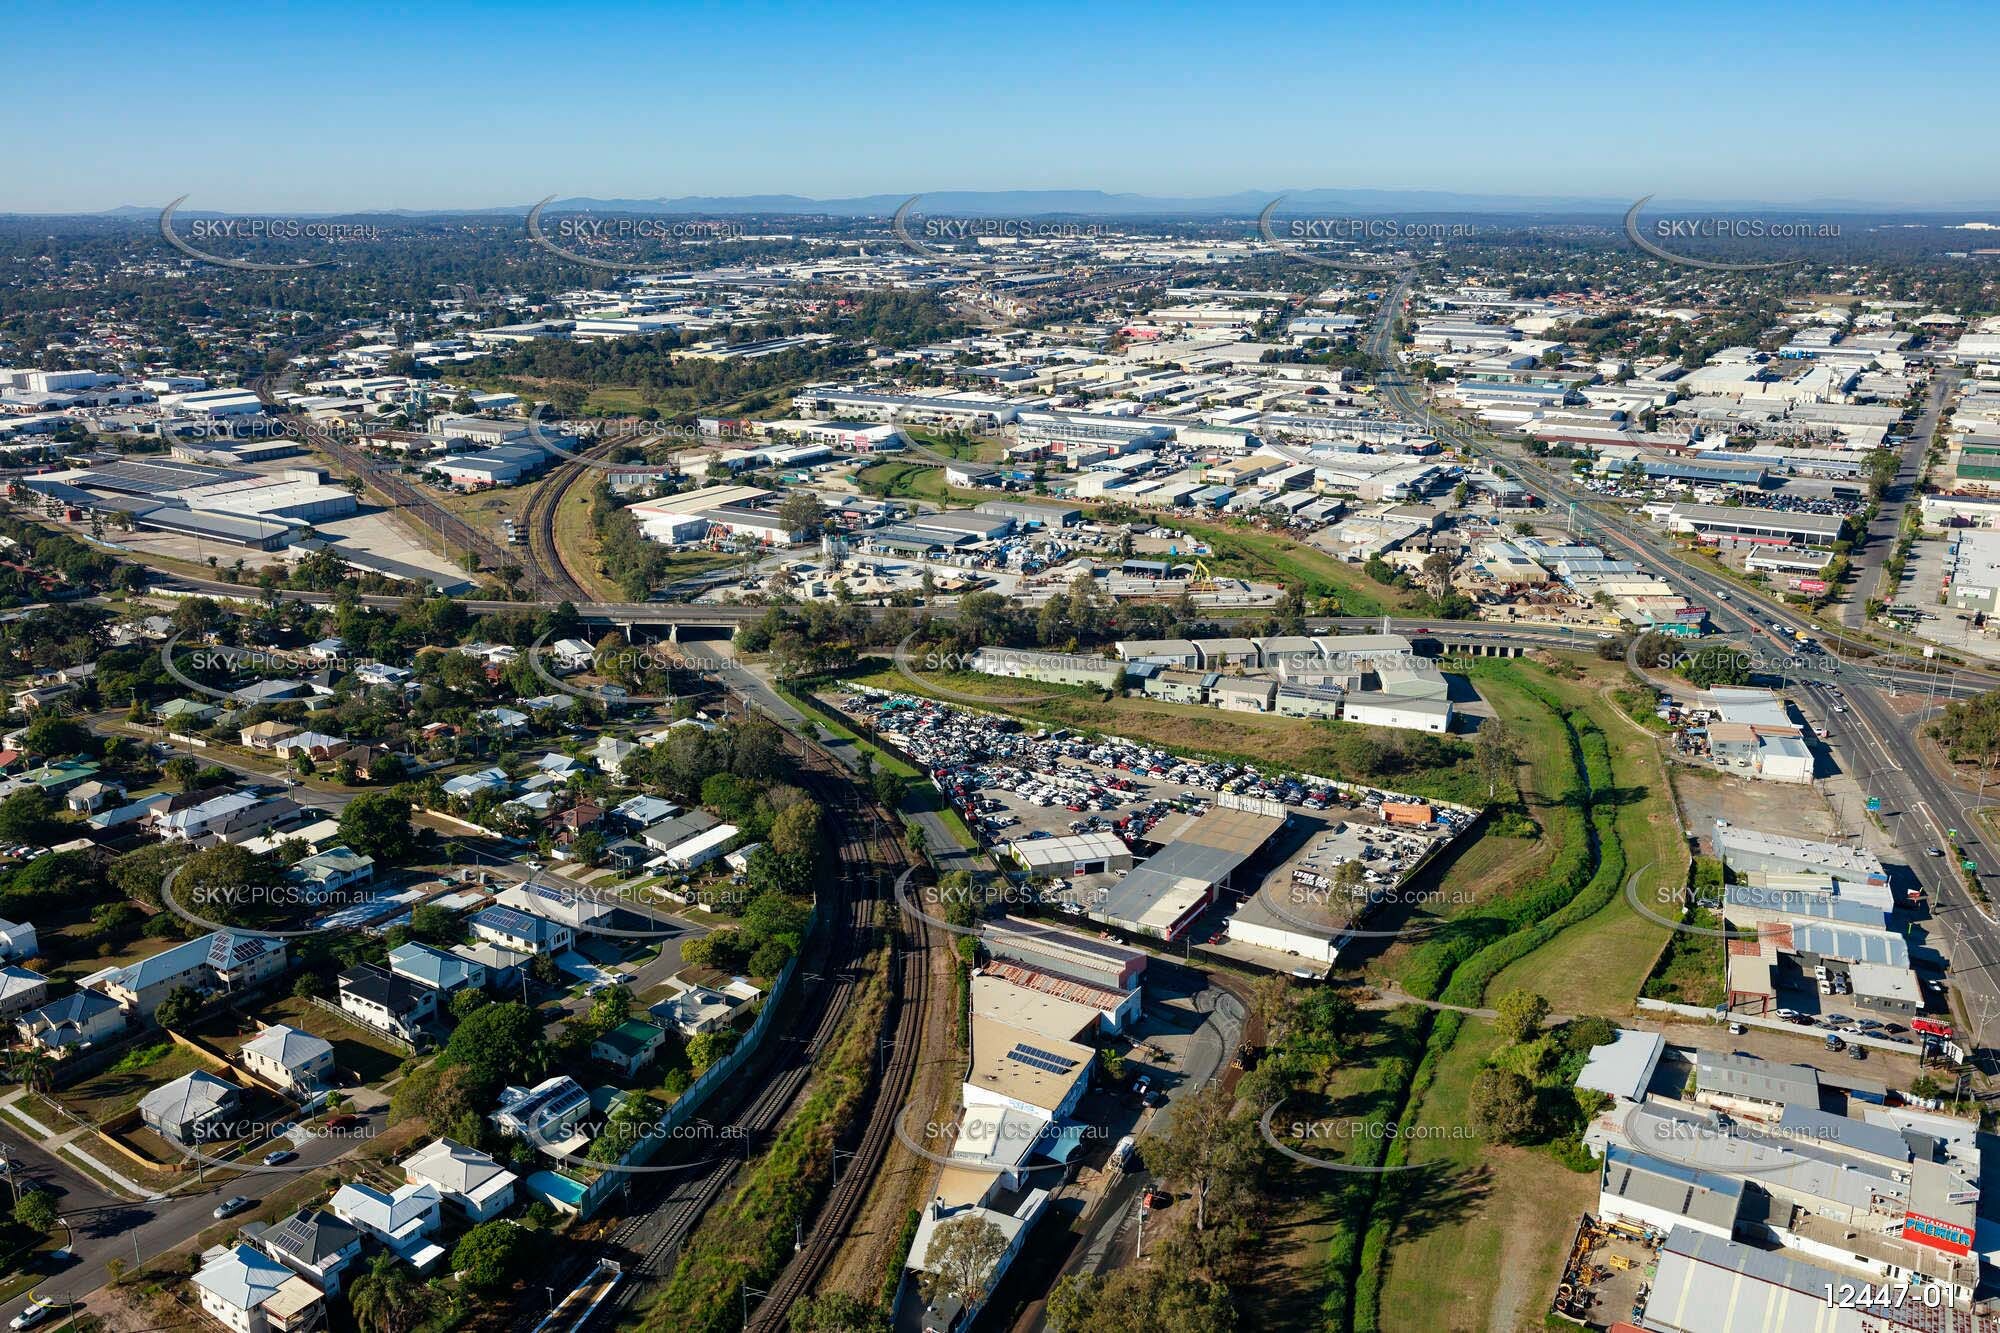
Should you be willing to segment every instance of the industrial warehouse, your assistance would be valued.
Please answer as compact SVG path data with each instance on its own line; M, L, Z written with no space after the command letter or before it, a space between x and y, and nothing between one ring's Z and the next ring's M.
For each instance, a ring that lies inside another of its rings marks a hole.
M1600 1327L1631 1311L1631 1322L1613 1326L1694 1333L1749 1333L1792 1328L1858 1333L1879 1328L1988 1328L1975 1305L1996 1219L1983 1211L1984 1145L1975 1123L1910 1105L1875 1080L1742 1055L1672 1047L1658 1033L1625 1030L1592 1051L1576 1085L1609 1102L1585 1130L1584 1143L1600 1160L1597 1200L1577 1229L1554 1305L1557 1315ZM1836 1295L1872 1285L1882 1296L1857 1304Z
M353 515L359 506L353 490L326 484L326 472L316 468L288 468L269 474L152 459L147 461L123 461L17 478L9 484L11 495L36 495L72 521L99 514L115 525L127 519L133 526L186 534L270 552L284 546L313 522Z

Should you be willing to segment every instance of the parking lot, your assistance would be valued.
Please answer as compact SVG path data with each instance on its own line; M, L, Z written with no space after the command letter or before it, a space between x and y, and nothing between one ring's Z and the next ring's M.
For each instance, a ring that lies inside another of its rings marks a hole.
M915 696L861 688L833 695L829 701L849 716L863 722L929 772L970 825L990 841L1025 840L1091 830L1111 831L1128 841L1169 841L1175 826L1160 824L1176 815L1204 814L1219 792L1276 800L1307 812L1338 811L1345 799L1365 818L1375 818L1373 808L1397 794L1223 762L1182 757L1151 746L1114 737L1086 737L1064 730L1049 730ZM1438 807L1441 835L1448 838L1470 823L1471 813ZM1364 844L1329 848L1326 856L1361 857Z

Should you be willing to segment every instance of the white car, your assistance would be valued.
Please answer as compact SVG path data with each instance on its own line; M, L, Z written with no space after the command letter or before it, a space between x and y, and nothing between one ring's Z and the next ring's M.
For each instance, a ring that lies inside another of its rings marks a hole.
M49 1318L54 1312L54 1307L33 1301L10 1321L9 1327L16 1332L34 1327Z

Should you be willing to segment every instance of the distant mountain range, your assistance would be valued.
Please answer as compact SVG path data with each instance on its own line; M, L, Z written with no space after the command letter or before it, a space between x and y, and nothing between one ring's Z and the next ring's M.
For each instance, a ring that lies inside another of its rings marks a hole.
M1441 191L1317 188L1240 192L1208 196L1159 196L1091 190L952 190L921 193L915 211L929 217L1082 217L1191 220L1256 216L1276 198L1284 198L1283 215L1310 213L1371 216L1412 214L1619 217L1633 204L1631 199L1590 196L1482 194ZM652 215L816 215L853 218L890 217L912 197L909 193L821 199L795 195L686 196L652 199L564 197L549 204L555 213L595 212ZM1884 216L1953 216L1994 211L2000 203L1916 204L1831 198L1789 202L1655 199L1647 212L1758 212ZM301 213L262 209L262 216L524 217L531 203L481 209L371 209ZM156 217L159 206L126 205L93 214L0 214L10 216ZM190 217L256 216L261 213L187 207L178 214Z

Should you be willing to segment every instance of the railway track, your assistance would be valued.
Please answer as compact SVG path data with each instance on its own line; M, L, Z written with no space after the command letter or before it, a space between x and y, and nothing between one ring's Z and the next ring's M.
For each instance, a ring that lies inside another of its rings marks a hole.
M830 924L818 973L806 973L799 993L805 1005L788 1035L773 1038L759 1093L730 1117L729 1128L744 1154L716 1158L679 1173L663 1195L622 1222L605 1240L607 1250L621 1257L632 1276L655 1280L668 1276L700 1218L724 1192L753 1145L767 1140L803 1091L818 1057L828 1048L854 1004L860 984L860 966L874 946L873 920L887 873L899 866L902 855L882 809L836 770L834 762L814 746L798 776L826 813L838 847L839 869L830 907ZM632 1300L633 1285L599 1311L598 1319L612 1317ZM841 1185L865 1175L852 1169Z
M332 458L388 503L437 531L449 557L453 548L478 556L482 566L496 570L515 563L515 557L502 545L444 507L435 497L403 476L395 467L381 463L333 433L283 411L271 391L271 378L260 376L249 381L249 387L284 426L285 433ZM529 570L529 582L538 596L554 596L541 573Z
M530 560L538 579L558 590L557 595L577 604L593 602L591 589L568 561L555 535L555 519L560 506L580 479L590 470L586 466L558 461L555 472L531 494L524 516ZM596 441L578 451L579 457L593 459L612 452L640 434L636 431L624 430Z
M903 918L898 924L897 935L910 934L912 942L899 948L899 967L891 972L895 988L891 995L898 1015L890 1054L882 1069L867 1122L845 1173L840 1174L791 1264L782 1272L745 1327L750 1330L775 1330L785 1328L791 1307L811 1293L841 1248L894 1142L896 1121L905 1111L918 1071L922 1039L933 1002L930 973L935 930L926 924Z

